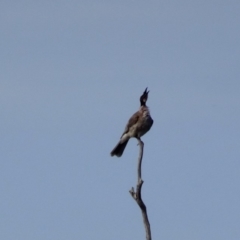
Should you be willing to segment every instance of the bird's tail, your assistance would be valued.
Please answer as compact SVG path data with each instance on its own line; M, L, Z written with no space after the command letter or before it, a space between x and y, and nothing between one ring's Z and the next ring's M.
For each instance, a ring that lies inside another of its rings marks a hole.
M119 142L115 147L110 154L111 154L111 156L117 155L115 156L120 157L121 157L128 142L128 140L124 141L122 144L120 140Z

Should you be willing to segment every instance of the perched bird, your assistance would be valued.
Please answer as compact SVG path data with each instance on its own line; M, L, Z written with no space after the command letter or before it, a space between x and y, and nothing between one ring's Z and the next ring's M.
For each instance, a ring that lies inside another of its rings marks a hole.
M112 156L116 155L117 157L121 157L126 146L129 140L129 139L133 137L139 139L137 140L142 140L139 138L145 134L145 133L149 131L153 123L153 119L151 118L149 110L147 106L146 107L146 102L148 98L148 95L149 91L147 91L147 87L140 98L140 108L129 120L121 137L120 140L110 154Z

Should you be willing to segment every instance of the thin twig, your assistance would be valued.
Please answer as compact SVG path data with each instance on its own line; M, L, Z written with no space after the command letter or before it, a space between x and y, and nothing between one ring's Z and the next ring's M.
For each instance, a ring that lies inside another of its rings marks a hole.
M140 208L142 213L143 220L146 233L146 240L151 240L151 232L150 225L147 214L147 210L146 206L143 201L141 197L141 190L143 182L142 178L141 177L141 167L143 155L144 144L139 138L139 144L138 144L140 148L138 162L138 179L136 187L136 193L133 187L132 188L129 192L134 199L136 201Z

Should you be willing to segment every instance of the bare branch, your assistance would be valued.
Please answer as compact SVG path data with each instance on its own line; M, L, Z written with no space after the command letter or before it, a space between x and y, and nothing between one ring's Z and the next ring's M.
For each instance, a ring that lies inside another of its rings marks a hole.
M151 232L150 225L147 214L147 210L146 206L143 201L141 197L141 190L143 182L142 178L141 177L141 167L143 155L144 143L140 140L142 139L138 139L138 144L140 148L138 162L138 179L136 187L136 193L133 187L132 188L129 192L134 199L136 201L140 208L142 213L143 220L146 233L146 240L151 240Z

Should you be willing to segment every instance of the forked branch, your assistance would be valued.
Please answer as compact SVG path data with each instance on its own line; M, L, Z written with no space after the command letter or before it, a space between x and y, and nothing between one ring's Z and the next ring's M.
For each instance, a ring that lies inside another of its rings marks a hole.
M141 190L143 183L143 181L141 177L141 167L143 155L144 144L139 138L139 143L138 144L140 148L138 162L138 179L136 187L136 192L132 186L132 189L129 191L131 195L137 203L141 210L146 234L146 240L151 240L151 232L150 225L147 214L147 210L146 206L143 201L141 195Z

